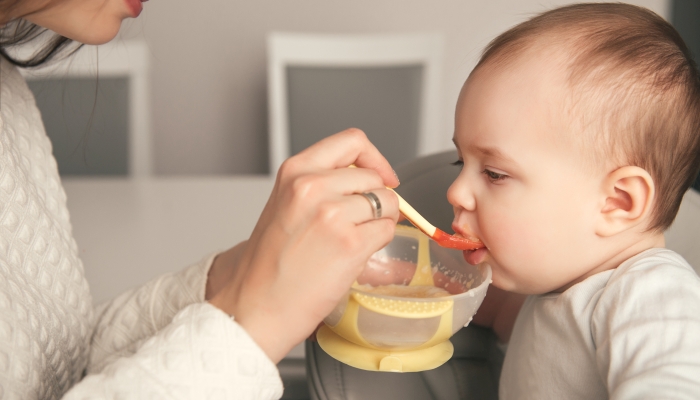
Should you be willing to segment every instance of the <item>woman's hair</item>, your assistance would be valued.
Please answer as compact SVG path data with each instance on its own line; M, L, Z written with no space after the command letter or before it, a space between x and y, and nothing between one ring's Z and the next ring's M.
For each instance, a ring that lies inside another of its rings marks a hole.
M75 52L80 48L80 44L74 45L72 40L63 36L53 33L48 30L21 18L18 18L7 22L0 26L0 57L3 57L13 64L20 67L29 68L39 66L53 59L59 55L67 56ZM35 52L26 58L21 59L8 53L8 49L25 45L31 42L40 40L45 43ZM0 17L16 7L21 0L0 0Z

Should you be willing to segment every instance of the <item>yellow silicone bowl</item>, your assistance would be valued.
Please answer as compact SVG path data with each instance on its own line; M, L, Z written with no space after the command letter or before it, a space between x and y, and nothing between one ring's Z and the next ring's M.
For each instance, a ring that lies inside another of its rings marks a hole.
M329 354L340 361L355 367L368 370L404 372L432 369L447 361L454 351L449 339L452 335L470 322L484 298L491 279L491 268L487 265L472 266L465 261L461 251L442 248L415 228L398 225L395 237L386 247L374 254L353 287L325 320L325 326L318 332L319 345ZM411 297L432 295L439 297Z

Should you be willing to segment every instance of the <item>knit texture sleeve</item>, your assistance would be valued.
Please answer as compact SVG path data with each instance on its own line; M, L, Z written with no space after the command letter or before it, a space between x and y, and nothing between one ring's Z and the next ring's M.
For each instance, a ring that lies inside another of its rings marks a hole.
M277 399L281 397L283 389L281 380L273 363L239 325L223 312L208 303L197 303L189 306L178 313L169 325L147 340L132 356L120 358L105 367L97 374L88 375L63 398L70 400L96 399L199 399L206 400L223 399L238 400Z
M212 254L198 263L178 272L161 276L140 287L128 291L97 307L95 315L95 323L91 343L91 349L87 373L90 374L99 372L107 365L120 358L134 354L142 344L170 323L178 312L191 304L203 302L208 271L216 255Z

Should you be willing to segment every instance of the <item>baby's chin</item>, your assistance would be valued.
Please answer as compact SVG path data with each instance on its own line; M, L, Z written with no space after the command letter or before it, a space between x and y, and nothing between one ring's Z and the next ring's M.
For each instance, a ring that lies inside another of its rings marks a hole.
M516 282L506 279L498 279L494 273L492 285L505 291L525 295L540 295L561 293L568 287L564 287L555 284L551 285L546 285Z
M546 281L540 277L545 273L541 271L534 270L530 273L525 272L522 263L515 264L515 266L503 267L496 261L488 248L480 248L482 249L462 251L464 258L470 265L486 264L490 266L492 271L492 280L491 285L499 289L509 292L526 295L539 295L549 293L561 292L560 288L564 287L568 283ZM509 273L509 271L518 272L523 272L519 274Z
M508 279L504 279L502 273L498 269L498 268L493 266L489 263L491 267L492 271L492 280L491 285L495 287L506 291L513 292L516 286Z
M541 288L539 288L534 285L522 282L518 282L516 278L510 276L497 266L490 262L486 262L492 267L492 285L497 288L509 292L526 295L533 295L546 293L546 291L540 291Z

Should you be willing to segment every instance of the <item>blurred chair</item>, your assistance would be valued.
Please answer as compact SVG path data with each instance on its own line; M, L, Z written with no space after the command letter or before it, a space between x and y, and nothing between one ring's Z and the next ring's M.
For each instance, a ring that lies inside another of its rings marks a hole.
M498 384L504 355L497 345L496 337L491 330L469 325L461 330L451 338L455 351L453 358L442 366L434 370L417 373L395 373L363 371L343 364L330 357L314 342L306 342L306 358L309 390L312 400L374 399L389 400L448 400L465 399L474 400L498 398ZM396 190L424 216L438 227L449 232L453 217L452 208L446 198L447 189L460 172L460 167L451 165L457 158L456 151L448 151L413 160L396 168L402 184ZM675 222L666 233L667 247L681 254L700 274L700 249L697 245L697 239L700 235L700 193L691 188L685 196Z
M391 400L420 400L497 399L499 377L504 355L497 345L495 334L491 330L473 326L459 330L451 339L455 348L454 356L445 364L433 370L416 373L393 373L364 371L343 364L330 357L314 342L306 342L307 371L311 398L315 400L372 399ZM402 184L396 190L427 219L438 227L450 233L453 216L452 209L446 198L447 189L460 171L460 167L450 164L458 159L455 151L449 151L417 159L396 168Z
M148 50L144 42L121 41L97 47L85 46L68 58L35 70L22 70L34 94L48 134L51 139L61 175L118 175L134 177L149 177L152 172L150 123L149 76Z
M690 189L686 192L677 215L672 225L665 233L666 247L682 255L700 276L700 246L698 246L698 238L700 238L700 186L696 185L694 189Z
M345 35L273 33L268 36L268 74L269 158L270 172L273 176L283 161L326 136L350 127L356 127L365 131L371 140L393 165L451 146L450 135L441 133L439 113L442 37L436 34L379 35Z

